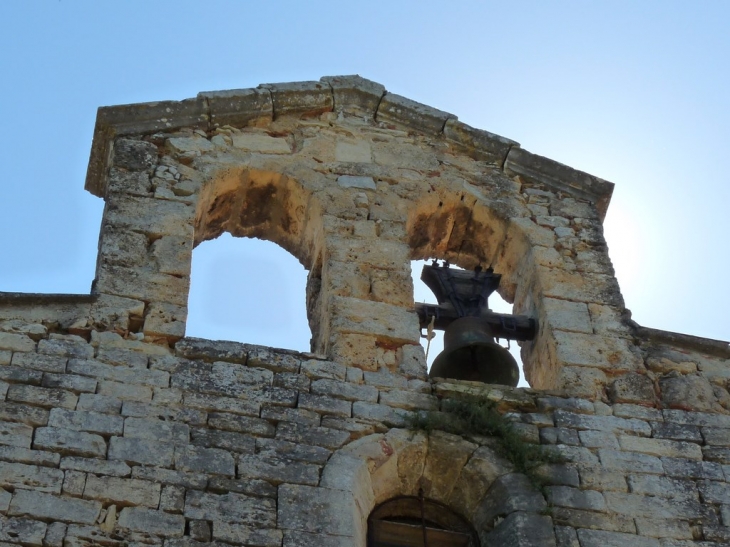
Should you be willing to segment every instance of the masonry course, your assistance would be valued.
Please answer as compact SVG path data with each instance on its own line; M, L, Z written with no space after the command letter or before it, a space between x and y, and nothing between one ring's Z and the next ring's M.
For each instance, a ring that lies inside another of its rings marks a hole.
M730 415L728 343L644 328L632 322L615 280L601 226L613 185L524 150L516 142L463 124L455 116L385 91L380 85L358 77L332 77L316 82L265 85L255 89L203 93L194 99L99 109L86 188L107 201L100 237L99 268L90 295L0 295L0 541L9 544L84 547L231 545L282 546L365 546L368 514L380 503L399 496L423 495L453 509L473 525L482 545L559 546L630 545L660 547L726 545L730 534ZM310 270L306 299L313 339L311 353L184 337L192 246L224 233L272 240L296 256ZM492 265L503 277L501 294L540 325L536 339L521 344L528 389L428 378L413 301L408 262L416 258L441 258L467 268ZM449 398L489 399L526 439L561 457L539 471L548 483L541 493L498 454L494 438L408 431L412 416L444 409Z

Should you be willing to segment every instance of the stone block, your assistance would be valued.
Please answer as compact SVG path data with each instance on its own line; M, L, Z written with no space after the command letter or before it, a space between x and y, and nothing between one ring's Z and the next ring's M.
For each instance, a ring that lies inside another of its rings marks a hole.
M350 439L349 432L325 427L312 427L293 422L280 422L277 427L276 438L279 439L296 443L318 446L334 450L341 447Z
M96 412L113 414L117 414L121 411L122 402L120 399L113 397L96 394L84 394L80 394L77 406L77 410L82 411Z
M86 480L86 474L82 472L70 470L64 471L64 478L62 488L62 494L78 498L82 496Z
M34 352L36 348L36 344L34 340L25 334L2 332L0 332L0 349L15 352Z
M608 470L601 467L585 466L581 466L579 471L580 477L580 485L586 488L602 491L611 491L628 492L627 481L623 473L618 473L613 470Z
M221 495L207 492L195 491L187 491L184 514L187 519L207 520L234 523L265 528L274 528L276 524L276 502L267 498L257 498L235 493L229 493Z
M111 460L121 460L131 464L149 465L161 467L171 467L173 462L173 446L167 443L162 443L156 440L136 438L116 437L111 437L110 441L108 458Z
M265 481L253 479L234 479L219 476L215 477L211 477L208 482L208 490L213 493L224 494L231 492L243 494L258 497L263 497L275 499L277 496L277 487Z
M372 386L362 385L326 379L320 379L311 382L311 393L317 395L331 397L353 401L378 402L378 390Z
M333 95L329 84L313 81L303 81L299 82L268 84L259 85L259 89L268 89L271 94L275 119L285 115L315 116L333 110Z
M653 404L656 398L653 381L645 375L636 373L629 373L620 377L613 382L609 388L609 397L613 403L628 403Z
M627 480L631 493L674 499L695 500L699 500L697 486L693 481L687 480L675 479L664 476L648 475L638 475L632 474L627 476Z
M70 338L52 338L40 340L38 344L38 353L58 357L86 359L92 358L94 354L94 348L83 339L78 337Z
M38 385L42 382L42 372L13 366L0 366L0 380L4 381L5 384L12 383ZM9 387L4 390L7 391Z
M395 306L383 303L343 297L334 297L332 304L333 315L331 319L331 328L334 332L341 333L361 334L407 344L419 342L420 336L417 317L414 312Z
M44 537L47 531L47 527L46 523L35 520L19 518L7 518L0 515L0 541L4 547L16 546L20 541L22 545L36 546L47 545L44 541Z
M451 117L446 122L443 130L445 138L449 141L454 143L461 149L465 150L468 155L479 161L485 161L496 165L501 168L511 147L520 145L511 140L489 132L471 127Z
M574 302L566 300L545 297L540 302L541 321L549 322L552 328L565 331L582 333L593 334L591 320L587 304L583 302Z
M510 514L502 521L496 527L493 531L485 535L484 546L489 547L555 547L556 543L551 520L549 516L523 512L515 512Z
M437 398L430 394L420 393L404 390L393 389L388 391L383 391L380 395L379 402L385 405L406 410L436 410L439 406L439 402Z
M57 469L53 469L19 463L0 462L0 487L14 489L29 489L37 491L60 494L63 481L63 472Z
M694 479L723 480L724 478L722 466L716 462L706 461L698 461L676 458L664 457L662 463L666 474L671 477Z
M65 372L67 359L64 357L59 357L33 353L17 352L13 354L11 364L14 366L29 369L38 370L46 372L59 374Z
M267 421L259 418L249 417L225 413L209 413L208 423L211 428L250 434L260 436L273 437L276 431L274 426Z
M315 395L300 392L299 396L298 407L306 410L310 410L320 414L337 416L350 417L352 413L352 403L346 400L334 399L330 397Z
M184 509L185 490L183 488L175 486L168 485L162 488L160 498L159 509L166 512L175 513L182 513Z
M323 465L327 462L332 452L324 447L313 446L274 439L261 438L257 438L255 442L257 455L267 458L279 458Z
M705 503L721 504L730 505L730 484L725 482L713 481L699 481L697 485L702 501Z
M312 359L301 363L301 372L312 379L327 379L344 381L346 377L347 368L344 366L335 362L329 361L316 360Z
M60 522L53 522L48 525L43 542L44 547L63 547L63 542L66 535L67 525Z
M630 545L633 547L660 547L660 543L657 539L653 538L640 537L636 535L602 530L597 530L579 529L577 532L582 547L623 547Z
M318 413L305 409L281 407L273 406L275 407L263 407L261 410L261 418L271 422L291 422L303 425L307 425L316 427L320 425L321 417Z
M319 473L320 467L316 465L284 459L259 455L241 455L238 460L238 477L243 478L249 478L265 480L275 485L283 483L292 484L301 484L313 486L317 486L319 482Z
M62 428L49 427L37 428L35 434L32 448L55 451L64 454L69 454L81 456L97 457L101 457L105 456L107 447L104 438L99 435Z
M578 529L582 528L599 529L629 533L635 533L635 527L634 522L631 516L601 513L561 507L555 507L551 512L553 520L556 524L567 525Z
M553 505L583 510L598 511L605 511L606 507L605 501L601 493L593 490L582 490L565 486L547 486L548 498L548 502Z
M651 422L652 429L654 438L662 438L674 440L701 443L703 439L699 427L694 425L679 424L673 423Z
M345 491L299 485L281 485L279 489L278 520L278 528L285 530L293 530L351 537L354 533L360 518L351 493Z
M0 402L0 420L5 420L9 422L18 422L33 426L42 426L48 424L49 415L49 411L38 407L10 402Z
M641 420L660 422L664 419L661 410L637 404L626 404L618 403L613 405L612 404L613 415L622 418L633 418Z
M95 393L98 382L94 379L72 374L55 374L45 373L41 383L42 387L67 390L77 394L84 393Z
M218 397L206 394L190 392L183 392L183 406L190 407L210 411L217 411L244 415L249 416L259 416L261 406L258 402L228 397Z
M182 537L185 529L185 518L181 515L175 515L155 510L138 507L124 507L120 513L118 523L120 528L168 537Z
M129 417L124 420L124 437L177 444L188 444L189 440L189 426L185 424L159 420L136 418Z
M130 505L157 508L160 500L161 486L152 482L134 479L111 477L100 477L90 474L87 478L82 498L101 501L105 505L114 504L122 506Z
M50 410L49 426L93 433L97 433L103 435L121 435L123 430L123 417L93 412L81 411L73 411L59 408L55 408Z
M687 442L662 439L646 438L624 435L619 435L619 442L622 450L630 452L638 452L655 456L666 457L684 458L688 459L701 460L703 457L702 451L699 445Z
M175 454L174 458L175 468L179 470L205 473L207 474L226 475L235 476L235 463L232 455L226 451L218 448L207 448L189 445L175 447Z
M39 387L28 385L11 385L8 390L7 399L12 401L45 407L57 407L71 409L75 409L78 398L76 394L64 390Z
M67 366L68 372L100 379L109 380L123 383L148 385L152 386L167 387L169 384L170 373L164 371L151 369L142 369L135 367L109 365L98 361L70 359Z
M134 478L158 482L164 485L173 485L188 489L203 490L208 483L208 476L197 473L190 473L154 467L138 466L132 468L132 477ZM211 483L215 481L215 477L210 479Z
M644 536L652 538L666 538L690 540L693 539L692 531L688 522L683 520L663 519L654 519L638 518L635 519L637 534L640 536Z
M61 459L60 464L60 469L66 469L101 475L124 477L130 476L131 469L125 462L110 460L110 461L93 458L87 458L68 456Z
M660 378L659 383L661 389L663 401L666 407L686 410L705 411L710 411L717 410L718 406L711 383L703 376L690 374L682 376L674 377Z
M156 391L155 396L162 404L152 404L134 401L124 401L121 414L126 417L143 418L155 418L159 420L171 422L182 422L186 424L195 425L205 424L207 420L207 413L197 409L178 406L174 403L169 403L166 407L164 397L158 397L161 391ZM168 390L165 388L161 388L166 393L175 398L182 396L174 390Z
M146 336L154 338L165 338L173 342L181 338L185 335L185 328L187 317L187 307L163 302L153 302L148 306L143 327L143 331Z
M61 497L39 492L19 489L15 493L11 502L8 514L14 516L27 516L39 519L86 524L94 524L99 516L102 506L101 502L83 500L65 497Z
M374 404L362 402L354 402L352 408L352 417L368 421L379 422L390 427L406 427L409 417L414 413L401 409L395 408L380 404Z
M455 116L396 94L386 93L380 101L376 116L376 121L401 125L431 134L437 134L441 133L447 120L456 118Z
M580 444L588 448L602 448L619 449L619 444L616 435L612 432L588 430L583 430L578 432L580 440Z
M337 112L344 112L351 115L362 116L373 119L381 99L385 93L385 88L380 84L356 75L349 76L334 76L324 77L319 80L329 85L332 90L334 102L333 109Z
M217 521L213 523L213 538L221 541L254 546L259 547L280 547L282 542L282 531L274 529L265 529Z
M57 467L60 460L59 454L33 450L16 446L4 446L0 445L0 460L4 461L24 463L31 465L38 465L46 467Z
M626 432L636 435L647 436L651 436L651 427L646 422L634 419L629 419L619 418L612 416L593 416L582 414L577 414L560 410L556 410L554 414L556 426L565 427L581 430L592 430L612 432Z
M478 528L485 526L489 527L493 526L495 517L508 515L517 512L540 513L548 506L539 491L535 489L524 475L513 473L499 476L492 484L483 500L477 509L474 519L475 524Z
M703 518L707 508L697 501L684 499L676 500L645 496L640 494L628 494L617 492L605 492L604 496L609 510L616 513L636 518L691 519Z
M235 89L229 90L199 93L198 97L203 98L207 102L210 114L210 121L213 126L222 126L229 125L235 127L243 127L249 125L259 126L270 123L273 118L273 105L270 92L264 89Z
M192 444L196 446L217 448L229 451L243 453L254 453L256 442L254 437L229 431L223 431L205 428L195 428L191 430Z
M631 472L655 474L663 474L663 470L662 462L659 458L649 455L619 451L607 449L600 449L598 452L602 465L606 468L614 471L630 473Z

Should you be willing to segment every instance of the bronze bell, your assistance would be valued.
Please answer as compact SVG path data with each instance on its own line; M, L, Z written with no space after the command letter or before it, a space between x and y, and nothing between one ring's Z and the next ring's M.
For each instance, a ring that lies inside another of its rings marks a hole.
M516 387L519 380L519 367L509 351L494 341L494 336L488 323L477 317L460 317L449 324L444 333L444 349L434 360L429 376L483 382L489 384L498 384Z

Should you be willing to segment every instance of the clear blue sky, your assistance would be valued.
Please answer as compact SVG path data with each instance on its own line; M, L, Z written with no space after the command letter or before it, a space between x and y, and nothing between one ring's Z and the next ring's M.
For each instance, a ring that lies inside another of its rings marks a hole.
M97 106L191 97L200 91L256 86L260 83L317 79L324 75L356 73L384 84L389 90L458 115L464 122L517 140L525 148L614 182L616 187L605 225L611 253L627 305L641 325L730 340L728 283L730 219L730 178L726 166L730 139L730 3L657 1L410 2L376 3L357 2L123 1L26 0L0 3L0 67L2 71L0 151L0 291L87 293L92 281L102 201L82 190ZM303 326L303 270L247 240L208 242L195 251L192 334L305 349L310 332ZM245 319L247 308L273 305L271 316L254 326ZM285 280L284 303L261 296L274 279ZM271 272L256 291L247 290L253 268L266 266Z

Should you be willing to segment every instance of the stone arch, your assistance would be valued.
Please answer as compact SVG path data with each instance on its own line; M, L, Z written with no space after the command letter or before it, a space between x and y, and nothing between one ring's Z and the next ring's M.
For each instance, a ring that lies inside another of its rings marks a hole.
M486 443L480 445L448 433L436 431L426 434L400 429L392 429L384 434L374 434L354 441L333 454L324 469L319 488L291 487L280 499L280 514L287 514L289 505L308 499L312 502L309 508L297 508L305 516L291 526L301 532L351 536L353 545L364 547L366 543L368 517L374 508L385 501L400 496L418 496L421 489L425 498L445 505L472 525L478 532L482 545L490 545L494 538L510 535L520 538L514 545L555 545L551 518L540 514L547 507L544 497L531 486L525 476L515 473L510 463L501 457ZM538 537L522 538L518 533L528 525L538 532Z

